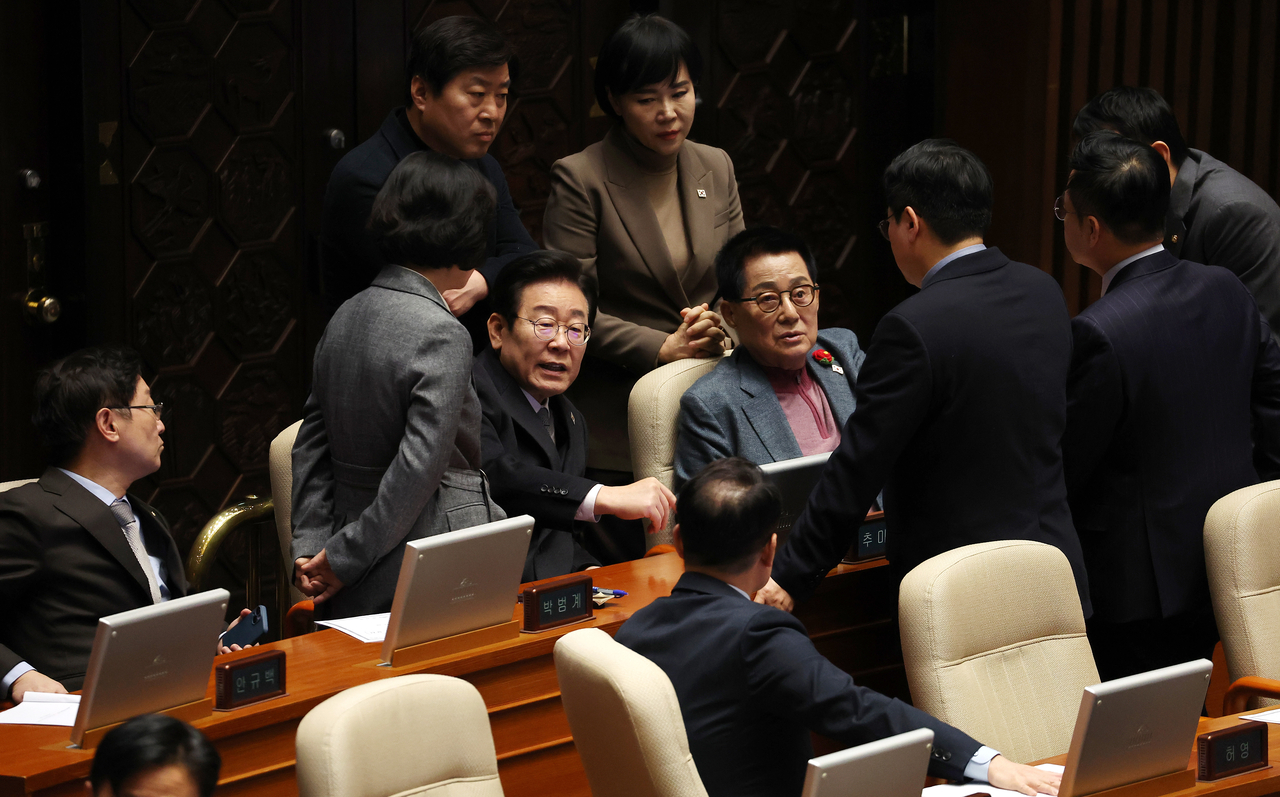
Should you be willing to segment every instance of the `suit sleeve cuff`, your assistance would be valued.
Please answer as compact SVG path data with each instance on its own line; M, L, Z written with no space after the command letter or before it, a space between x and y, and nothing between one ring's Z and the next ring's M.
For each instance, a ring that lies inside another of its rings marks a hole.
M35 668L23 660L9 670L9 671L0 682L0 696L9 697L11 689L16 680L26 673L34 670Z
M602 488L602 484L596 484L588 493L578 508L574 518L576 521L591 522L600 522L600 516L595 513L595 505L598 494Z
M999 751L983 745L977 751L966 765L963 776L970 779L988 782L988 774L990 762L995 756L1000 755Z

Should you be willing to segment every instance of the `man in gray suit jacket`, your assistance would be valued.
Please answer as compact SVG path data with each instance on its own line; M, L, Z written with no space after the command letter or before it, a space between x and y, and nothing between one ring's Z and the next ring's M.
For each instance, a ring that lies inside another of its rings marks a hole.
M819 292L813 255L801 237L770 227L756 227L735 235L717 255L716 268L721 291L727 296L721 308L726 322L738 332L741 344L711 372L699 379L682 397L675 462L675 481L677 488L712 461L738 455L760 464L831 451L840 444L841 430L855 406L855 379L865 357L853 332L839 328L818 331Z
M505 516L490 500L481 468L480 406L471 381L471 343L465 329L454 317L440 294L466 284L471 269L481 262L496 199L492 186L464 163L425 151L407 156L389 177L374 204L369 226L389 263L371 285L342 306L327 326L316 352L313 385L293 452L293 551L297 586L319 604L331 600L329 616L339 617L389 611L406 541L478 525Z
M1204 152L1187 147L1171 108L1161 95L1151 88L1117 87L1104 92L1081 109L1074 122L1073 135L1078 140L1101 128L1114 131L1159 151L1168 166L1172 188L1165 226L1164 248L1178 258L1200 264L1222 266L1233 272L1247 287L1270 325L1273 336L1280 343L1280 205L1251 180Z

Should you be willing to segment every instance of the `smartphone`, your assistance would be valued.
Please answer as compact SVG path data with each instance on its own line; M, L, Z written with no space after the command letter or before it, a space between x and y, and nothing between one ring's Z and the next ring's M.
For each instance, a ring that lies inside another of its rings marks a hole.
M241 619L234 627L229 629L221 638L220 644L224 646L238 645L246 647L255 643L265 636L268 630L267 614L265 605L259 605L256 611Z

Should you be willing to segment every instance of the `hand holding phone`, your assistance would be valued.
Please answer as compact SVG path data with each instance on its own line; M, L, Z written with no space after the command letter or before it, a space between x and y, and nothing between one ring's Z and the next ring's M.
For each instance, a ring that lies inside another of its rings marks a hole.
M265 605L259 605L256 611L247 616L240 618L238 622L224 633L220 641L220 646L229 647L236 645L247 647L259 641L268 632L268 623Z

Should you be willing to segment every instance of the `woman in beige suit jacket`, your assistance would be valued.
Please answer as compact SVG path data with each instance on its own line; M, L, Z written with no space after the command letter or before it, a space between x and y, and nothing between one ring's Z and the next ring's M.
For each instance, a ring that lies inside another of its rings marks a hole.
M631 464L627 433L627 400L636 379L659 365L682 358L719 356L725 340L720 318L710 307L716 298L715 255L728 238L745 228L731 158L722 150L685 140L693 121L696 85L701 69L701 58L685 31L660 16L631 17L606 41L596 65L596 94L601 107L619 122L601 141L555 164L543 227L547 247L575 255L599 281L599 308L581 375L568 394L590 423L589 466L594 470L616 471L630 481Z

